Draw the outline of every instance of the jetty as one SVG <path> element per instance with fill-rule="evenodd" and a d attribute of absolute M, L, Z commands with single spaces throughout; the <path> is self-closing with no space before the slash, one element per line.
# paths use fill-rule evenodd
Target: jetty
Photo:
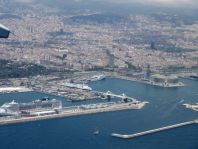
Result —
<path fill-rule="evenodd" d="M 110 91 L 104 92 L 94 91 L 95 94 L 98 94 L 103 96 L 108 99 L 115 98 L 113 97 L 119 98 L 123 100 L 127 100 L 126 99 L 130 101 L 136 102 L 138 100 L 132 97 L 126 96 L 124 93 L 120 95 L 118 94 L 113 93 Z"/>
<path fill-rule="evenodd" d="M 164 127 L 159 128 L 150 130 L 137 133 L 126 135 L 128 134 L 124 134 L 112 133 L 111 136 L 114 137 L 122 139 L 131 139 L 133 138 L 142 136 L 150 134 L 155 133 L 162 131 L 163 131 L 176 128 L 188 125 L 194 124 L 198 124 L 198 119 L 196 120 L 190 121 L 177 124 L 171 125 Z"/>

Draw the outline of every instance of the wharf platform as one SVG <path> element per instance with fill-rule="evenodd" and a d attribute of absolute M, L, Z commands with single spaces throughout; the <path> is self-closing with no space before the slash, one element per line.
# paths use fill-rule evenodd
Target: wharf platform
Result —
<path fill-rule="evenodd" d="M 96 113 L 109 112 L 123 110 L 140 109 L 144 107 L 147 102 L 141 102 L 137 104 L 129 103 L 125 103 L 115 104 L 108 106 L 103 107 L 101 108 L 99 107 L 87 109 L 82 108 L 79 106 L 71 107 L 67 107 L 63 108 L 61 112 L 57 114 L 53 114 L 40 116 L 28 117 L 4 117 L 0 118 L 0 125 L 4 125 L 20 123 L 34 121 L 49 119 L 52 119 L 66 117 L 76 116 L 83 115 L 92 114 Z"/>
<path fill-rule="evenodd" d="M 5 93 L 18 92 L 29 92 L 34 90 L 24 87 L 0 87 L 0 93 Z"/>
<path fill-rule="evenodd" d="M 190 121 L 181 123 L 168 126 L 159 128 L 146 131 L 140 132 L 141 133 L 128 134 L 130 135 L 124 134 L 112 133 L 111 136 L 114 137 L 122 139 L 131 139 L 133 138 L 142 136 L 158 132 L 167 130 L 180 127 L 193 124 L 198 124 L 198 119 L 196 120 Z"/>

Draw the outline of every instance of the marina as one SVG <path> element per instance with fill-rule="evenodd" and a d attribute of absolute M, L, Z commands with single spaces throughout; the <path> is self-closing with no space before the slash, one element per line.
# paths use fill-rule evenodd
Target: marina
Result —
<path fill-rule="evenodd" d="M 146 131 L 140 132 L 141 133 L 128 134 L 130 135 L 124 134 L 112 133 L 111 136 L 114 137 L 124 139 L 131 139 L 133 138 L 142 136 L 147 135 L 154 133 L 157 133 L 158 132 L 167 130 L 176 128 L 180 127 L 194 124 L 198 124 L 198 120 L 192 120 L 194 121 L 190 121 L 177 124 L 164 127 L 159 128 Z"/>

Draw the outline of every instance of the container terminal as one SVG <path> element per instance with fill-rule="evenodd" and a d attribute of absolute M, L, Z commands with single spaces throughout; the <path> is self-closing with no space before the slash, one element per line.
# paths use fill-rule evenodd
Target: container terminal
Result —
<path fill-rule="evenodd" d="M 14 124 L 17 123 L 32 121 L 33 121 L 56 118 L 73 116 L 90 114 L 95 113 L 108 112 L 113 111 L 124 110 L 137 109 L 141 109 L 144 107 L 147 102 L 142 102 L 135 100 L 128 99 L 122 100 L 115 102 L 106 102 L 100 103 L 75 106 L 63 107 L 62 105 L 62 101 L 60 100 L 54 99 L 50 99 L 46 97 L 46 98 L 39 99 L 28 103 L 18 103 L 14 101 L 7 103 L 3 104 L 0 108 L 0 125 Z"/>

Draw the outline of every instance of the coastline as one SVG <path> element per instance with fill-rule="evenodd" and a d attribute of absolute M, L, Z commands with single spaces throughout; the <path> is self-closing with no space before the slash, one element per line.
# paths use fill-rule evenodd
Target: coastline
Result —
<path fill-rule="evenodd" d="M 132 81 L 136 82 L 150 85 L 155 86 L 166 88 L 172 88 L 179 87 L 183 87 L 186 85 L 184 84 L 181 82 L 180 82 L 177 84 L 170 84 L 167 86 L 162 85 L 164 84 L 159 84 L 155 83 L 142 80 L 131 77 L 124 76 L 118 75 L 110 75 L 107 77 L 112 78 L 113 78 L 125 80 Z"/>

